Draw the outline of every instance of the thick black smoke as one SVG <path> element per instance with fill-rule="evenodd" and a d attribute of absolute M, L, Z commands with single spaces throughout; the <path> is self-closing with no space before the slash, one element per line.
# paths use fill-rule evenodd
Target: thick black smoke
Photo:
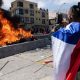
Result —
<path fill-rule="evenodd" d="M 0 8 L 2 6 L 3 2 L 4 1 L 0 0 Z"/>
<path fill-rule="evenodd" d="M 19 17 L 15 15 L 16 16 L 11 16 L 11 13 L 8 11 L 1 8 L 1 7 L 3 4 L 3 0 L 0 0 L 0 10 L 3 11 L 4 16 L 3 14 L 3 16 L 13 23 L 15 28 L 17 28 L 18 25 L 16 25 L 20 22 L 20 18 Z"/>

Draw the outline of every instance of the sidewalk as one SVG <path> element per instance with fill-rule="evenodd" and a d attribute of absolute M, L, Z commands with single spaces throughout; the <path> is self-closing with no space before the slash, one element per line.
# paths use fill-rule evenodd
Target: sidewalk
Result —
<path fill-rule="evenodd" d="M 52 63 L 46 64 L 44 64 L 44 61 L 47 60 L 52 60 L 52 56 L 51 52 L 52 53 L 50 48 L 47 48 L 43 49 L 38 49 L 30 51 L 29 51 L 19 54 L 12 56 L 2 59 L 0 59 L 0 80 L 52 80 L 52 74 L 53 68 Z"/>

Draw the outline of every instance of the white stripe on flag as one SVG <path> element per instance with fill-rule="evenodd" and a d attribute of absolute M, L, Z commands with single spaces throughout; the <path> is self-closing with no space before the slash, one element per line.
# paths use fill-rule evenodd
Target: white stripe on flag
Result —
<path fill-rule="evenodd" d="M 71 54 L 75 46 L 76 45 L 69 44 L 62 41 L 52 36 L 52 44 L 53 58 L 53 70 L 54 68 L 53 73 L 53 79 L 56 80 L 65 80 L 67 71 L 68 71 L 70 63 Z"/>

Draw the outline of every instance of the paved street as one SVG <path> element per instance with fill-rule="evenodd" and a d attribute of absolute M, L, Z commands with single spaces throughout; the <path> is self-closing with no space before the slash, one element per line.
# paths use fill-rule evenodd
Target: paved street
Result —
<path fill-rule="evenodd" d="M 52 56 L 51 52 L 52 53 L 50 48 L 49 47 L 42 49 L 38 49 L 30 51 L 29 51 L 19 54 L 12 56 L 2 59 L 0 59 L 0 80 L 52 80 L 52 72 L 53 70 L 52 63 L 46 64 L 44 64 L 44 61 L 48 60 L 52 60 Z"/>

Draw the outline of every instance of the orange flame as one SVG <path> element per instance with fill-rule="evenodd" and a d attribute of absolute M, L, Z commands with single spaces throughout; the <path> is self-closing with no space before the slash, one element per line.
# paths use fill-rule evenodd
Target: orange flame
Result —
<path fill-rule="evenodd" d="M 15 30 L 11 22 L 4 17 L 3 18 L 3 13 L 0 9 L 0 25 L 1 23 L 0 28 L 1 26 L 0 33 L 0 46 L 2 46 L 13 43 L 14 42 L 16 42 L 23 38 L 27 39 L 25 38 L 31 38 L 32 36 L 31 31 L 27 31 L 21 28 L 17 28 L 19 29 Z"/>

